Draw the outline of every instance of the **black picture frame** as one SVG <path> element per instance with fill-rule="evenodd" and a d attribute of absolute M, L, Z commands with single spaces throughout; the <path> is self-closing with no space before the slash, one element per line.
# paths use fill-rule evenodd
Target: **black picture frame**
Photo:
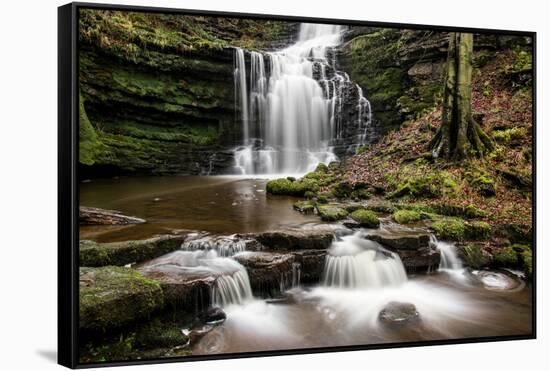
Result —
<path fill-rule="evenodd" d="M 536 93 L 536 32 L 508 30 L 381 22 L 323 18 L 242 13 L 136 6 L 72 2 L 58 8 L 58 320 L 58 363 L 69 368 L 82 368 L 180 362 L 270 356 L 408 347 L 536 339 L 537 270 L 536 237 Z M 225 17 L 319 23 L 327 23 L 349 25 L 424 30 L 467 32 L 471 33 L 524 36 L 532 38 L 533 66 L 532 108 L 533 112 L 532 134 L 533 140 L 532 187 L 532 220 L 533 260 L 532 333 L 527 335 L 479 337 L 384 344 L 374 344 L 253 352 L 126 361 L 110 361 L 102 363 L 82 364 L 78 362 L 78 329 L 79 261 L 78 257 L 79 235 L 78 215 L 79 197 L 78 166 L 79 147 L 78 142 L 79 68 L 78 15 L 80 9 L 92 9 Z"/>

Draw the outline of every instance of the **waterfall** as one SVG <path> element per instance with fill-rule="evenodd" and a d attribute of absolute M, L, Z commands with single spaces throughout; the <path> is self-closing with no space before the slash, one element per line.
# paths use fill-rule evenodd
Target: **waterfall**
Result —
<path fill-rule="evenodd" d="M 232 260 L 234 262 L 240 266 L 236 272 L 230 275 L 222 275 L 217 278 L 212 291 L 212 302 L 213 306 L 217 306 L 224 307 L 231 304 L 243 304 L 244 302 L 253 298 L 249 278 L 245 268 L 243 266 Z"/>
<path fill-rule="evenodd" d="M 297 42 L 282 50 L 266 53 L 246 52 L 250 59 L 248 80 L 245 59 L 245 50 L 235 48 L 235 87 L 236 105 L 240 114 L 236 117 L 242 122 L 242 145 L 235 150 L 235 166 L 241 174 L 301 174 L 313 170 L 319 162 L 327 163 L 337 160 L 332 147 L 334 140 L 345 138 L 347 121 L 343 116 L 344 106 L 353 90 L 357 101 L 357 126 L 362 132 L 353 139 L 354 149 L 366 140 L 365 129 L 370 123 L 370 105 L 359 86 L 352 83 L 348 75 L 335 69 L 336 60 L 333 49 L 341 43 L 343 27 L 335 25 L 301 24 Z"/>
<path fill-rule="evenodd" d="M 218 237 L 206 236 L 192 236 L 184 241 L 181 246 L 182 250 L 190 251 L 203 250 L 214 250 L 218 256 L 225 257 L 230 257 L 238 253 L 246 251 L 246 241 L 233 235 L 230 236 L 222 236 Z"/>
<path fill-rule="evenodd" d="M 323 275 L 323 281 L 325 286 L 344 288 L 380 288 L 390 286 L 397 286 L 407 281 L 406 273 L 403 265 L 398 255 L 385 249 L 379 243 L 362 238 L 361 231 L 351 235 L 342 237 L 339 241 L 334 242 L 328 252 Z"/>
<path fill-rule="evenodd" d="M 440 259 L 439 270 L 451 270 L 458 271 L 464 269 L 461 261 L 458 257 L 456 251 L 456 247 L 453 243 L 438 241 L 434 235 L 431 235 L 431 239 L 430 243 L 437 248 L 440 252 Z"/>

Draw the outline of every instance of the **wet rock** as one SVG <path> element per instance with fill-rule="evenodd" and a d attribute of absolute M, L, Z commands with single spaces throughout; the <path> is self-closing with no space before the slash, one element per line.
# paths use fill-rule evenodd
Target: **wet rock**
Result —
<path fill-rule="evenodd" d="M 399 302 L 392 301 L 385 306 L 379 313 L 379 320 L 386 324 L 391 325 L 401 325 L 409 323 L 418 320 L 419 314 L 414 304 L 409 303 Z"/>
<path fill-rule="evenodd" d="M 261 296 L 275 296 L 281 293 L 282 289 L 291 287 L 292 283 L 293 266 L 294 260 L 294 255 L 290 254 L 284 254 L 268 252 L 244 252 L 235 255 L 233 258 L 245 267 L 247 271 L 252 289 L 255 294 Z"/>
<path fill-rule="evenodd" d="M 185 237 L 180 235 L 162 235 L 150 239 L 107 243 L 97 243 L 93 241 L 85 240 L 81 240 L 79 244 L 79 257 L 81 266 L 94 267 L 111 265 L 122 266 L 155 258 L 175 250 L 179 249 Z"/>
<path fill-rule="evenodd" d="M 145 278 L 138 272 L 129 268 L 108 266 L 99 268 L 80 268 L 79 290 L 79 325 L 82 330 L 104 331 L 122 327 L 132 323 L 146 318 L 156 310 L 161 309 L 164 303 L 163 293 L 160 285 L 155 281 Z"/>
<path fill-rule="evenodd" d="M 324 205 L 317 205 L 317 211 L 319 215 L 323 221 L 335 221 L 343 219 L 347 217 L 349 213 L 345 209 L 335 205 L 329 204 Z"/>
<path fill-rule="evenodd" d="M 417 250 L 396 250 L 396 252 L 399 256 L 408 274 L 423 273 L 435 270 L 439 265 L 441 257 L 440 251 L 431 247 L 424 247 Z"/>
<path fill-rule="evenodd" d="M 326 249 L 331 245 L 333 238 L 333 230 L 311 229 L 296 230 L 274 231 L 264 232 L 256 235 L 256 239 L 262 244 L 270 249 L 277 250 L 301 250 L 322 249 Z"/>
<path fill-rule="evenodd" d="M 125 225 L 146 223 L 146 220 L 137 217 L 124 215 L 120 211 L 89 207 L 85 207 L 81 206 L 79 209 L 79 225 Z"/>
<path fill-rule="evenodd" d="M 215 324 L 219 324 L 223 323 L 226 319 L 226 314 L 221 308 L 217 307 L 213 307 L 208 309 L 204 312 L 200 314 L 199 319 L 203 322 L 210 325 Z"/>
<path fill-rule="evenodd" d="M 324 269 L 326 256 L 327 252 L 324 250 L 303 250 L 299 251 L 296 251 L 292 253 L 294 256 L 296 263 L 300 264 L 300 283 L 316 283 L 320 282 Z"/>
<path fill-rule="evenodd" d="M 158 318 L 157 318 L 139 327 L 137 330 L 135 337 L 137 347 L 145 349 L 166 348 L 183 347 L 189 343 L 189 337 L 181 331 L 181 330 L 176 324 L 168 322 L 162 321 Z"/>
<path fill-rule="evenodd" d="M 174 309 L 180 309 L 189 311 L 192 313 L 198 313 L 204 311 L 209 307 L 211 300 L 211 292 L 216 280 L 217 275 L 207 270 L 196 269 L 196 267 L 192 267 L 178 266 L 177 260 L 170 260 L 170 258 L 161 257 L 138 266 L 136 269 L 146 277 L 159 283 L 163 291 L 166 304 L 170 305 Z"/>
<path fill-rule="evenodd" d="M 299 201 L 293 204 L 293 208 L 303 214 L 313 214 L 315 210 L 315 204 L 311 201 Z"/>
<path fill-rule="evenodd" d="M 425 232 L 418 232 L 411 230 L 407 230 L 401 231 L 397 230 L 387 231 L 381 230 L 369 234 L 366 238 L 380 243 L 390 248 L 397 250 L 417 250 L 423 248 L 428 247 L 430 242 L 430 235 Z"/>

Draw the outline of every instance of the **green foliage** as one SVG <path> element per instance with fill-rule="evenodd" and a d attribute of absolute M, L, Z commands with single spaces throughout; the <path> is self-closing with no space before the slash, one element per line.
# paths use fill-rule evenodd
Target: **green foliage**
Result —
<path fill-rule="evenodd" d="M 351 218 L 358 222 L 361 226 L 369 228 L 378 228 L 380 224 L 379 218 L 373 211 L 365 209 L 358 209 L 351 213 Z"/>
<path fill-rule="evenodd" d="M 513 141 L 521 140 L 527 137 L 530 133 L 526 127 L 514 127 L 509 129 L 501 130 L 496 130 L 492 132 L 492 136 L 494 140 L 500 143 L 507 144 Z"/>
<path fill-rule="evenodd" d="M 415 211 L 409 210 L 399 210 L 393 213 L 393 219 L 397 222 L 401 224 L 406 224 L 415 222 L 421 220 L 421 214 Z"/>
<path fill-rule="evenodd" d="M 432 226 L 435 232 L 435 234 L 438 238 L 459 241 L 464 239 L 466 231 L 465 223 L 461 219 L 453 218 L 445 218 L 435 221 Z"/>
<path fill-rule="evenodd" d="M 478 269 L 486 266 L 489 262 L 489 258 L 484 254 L 482 249 L 478 245 L 472 244 L 467 244 L 464 248 L 464 261 L 465 265 L 474 269 Z"/>
<path fill-rule="evenodd" d="M 397 185 L 396 189 L 393 193 L 389 195 L 389 198 L 398 198 L 408 196 L 419 198 L 435 198 L 444 195 L 452 195 L 456 193 L 459 187 L 452 175 L 444 171 L 426 172 L 422 173 L 421 169 L 418 170 L 419 174 L 404 177 Z"/>
<path fill-rule="evenodd" d="M 356 154 L 359 154 L 357 155 L 367 152 L 369 149 L 370 148 L 368 144 L 365 144 L 363 145 L 358 148 L 357 147 Z"/>
<path fill-rule="evenodd" d="M 496 191 L 495 182 L 493 178 L 485 171 L 480 169 L 466 171 L 465 175 L 469 182 L 472 188 L 476 190 L 479 194 L 485 197 L 491 197 L 496 195 Z"/>
<path fill-rule="evenodd" d="M 343 182 L 336 183 L 331 189 L 333 195 L 337 198 L 346 198 L 350 197 L 353 190 L 352 186 L 347 182 L 345 181 L 341 181 Z"/>
<path fill-rule="evenodd" d="M 498 266 L 507 267 L 514 267 L 518 264 L 519 260 L 518 254 L 512 246 L 506 246 L 496 253 L 493 257 L 494 261 Z"/>
<path fill-rule="evenodd" d="M 269 181 L 266 186 L 266 191 L 271 194 L 276 195 L 286 195 L 293 196 L 304 197 L 306 192 L 312 192 L 307 195 L 316 194 L 319 190 L 319 185 L 315 179 L 307 178 L 303 178 L 299 180 L 293 181 L 286 178 L 282 178 Z"/>
<path fill-rule="evenodd" d="M 343 219 L 348 216 L 348 212 L 344 209 L 340 207 L 334 205 L 326 204 L 318 204 L 317 209 L 318 213 L 323 221 L 335 221 Z"/>
<path fill-rule="evenodd" d="M 469 222 L 465 224 L 465 236 L 467 239 L 478 240 L 485 240 L 490 239 L 492 234 L 492 230 L 491 226 L 487 222 L 481 221 L 472 221 L 474 222 Z"/>

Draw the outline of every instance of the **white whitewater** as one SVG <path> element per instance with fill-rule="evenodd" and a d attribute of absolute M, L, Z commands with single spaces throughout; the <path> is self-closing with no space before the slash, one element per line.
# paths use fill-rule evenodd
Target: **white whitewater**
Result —
<path fill-rule="evenodd" d="M 430 244 L 434 247 L 440 251 L 440 258 L 439 271 L 463 271 L 463 265 L 457 254 L 456 247 L 454 243 L 442 241 L 438 241 L 434 235 L 430 235 Z"/>
<path fill-rule="evenodd" d="M 301 24 L 298 41 L 285 49 L 272 53 L 245 52 L 241 49 L 235 49 L 235 94 L 240 114 L 238 118 L 242 122 L 243 145 L 235 151 L 235 166 L 241 174 L 301 174 L 313 170 L 319 162 L 328 163 L 337 159 L 330 146 L 330 141 L 341 137 L 344 128 L 341 117 L 345 86 L 351 83 L 348 75 L 334 70 L 335 58 L 329 56 L 329 50 L 341 44 L 343 27 L 335 25 L 309 24 Z M 358 103 L 358 118 L 366 128 L 371 121 L 370 104 L 363 96 L 361 88 L 357 85 Z M 247 80 L 246 55 L 250 58 L 249 78 Z M 331 70 L 331 77 L 327 78 L 327 70 Z M 366 137 L 362 136 L 359 140 L 364 141 Z"/>
<path fill-rule="evenodd" d="M 400 285 L 407 281 L 407 276 L 401 260 L 398 255 L 387 250 L 376 242 L 364 239 L 360 231 L 352 235 L 342 237 L 339 241 L 334 242 L 329 250 L 326 260 L 323 278 L 324 285 L 329 287 L 344 288 L 382 288 Z"/>

